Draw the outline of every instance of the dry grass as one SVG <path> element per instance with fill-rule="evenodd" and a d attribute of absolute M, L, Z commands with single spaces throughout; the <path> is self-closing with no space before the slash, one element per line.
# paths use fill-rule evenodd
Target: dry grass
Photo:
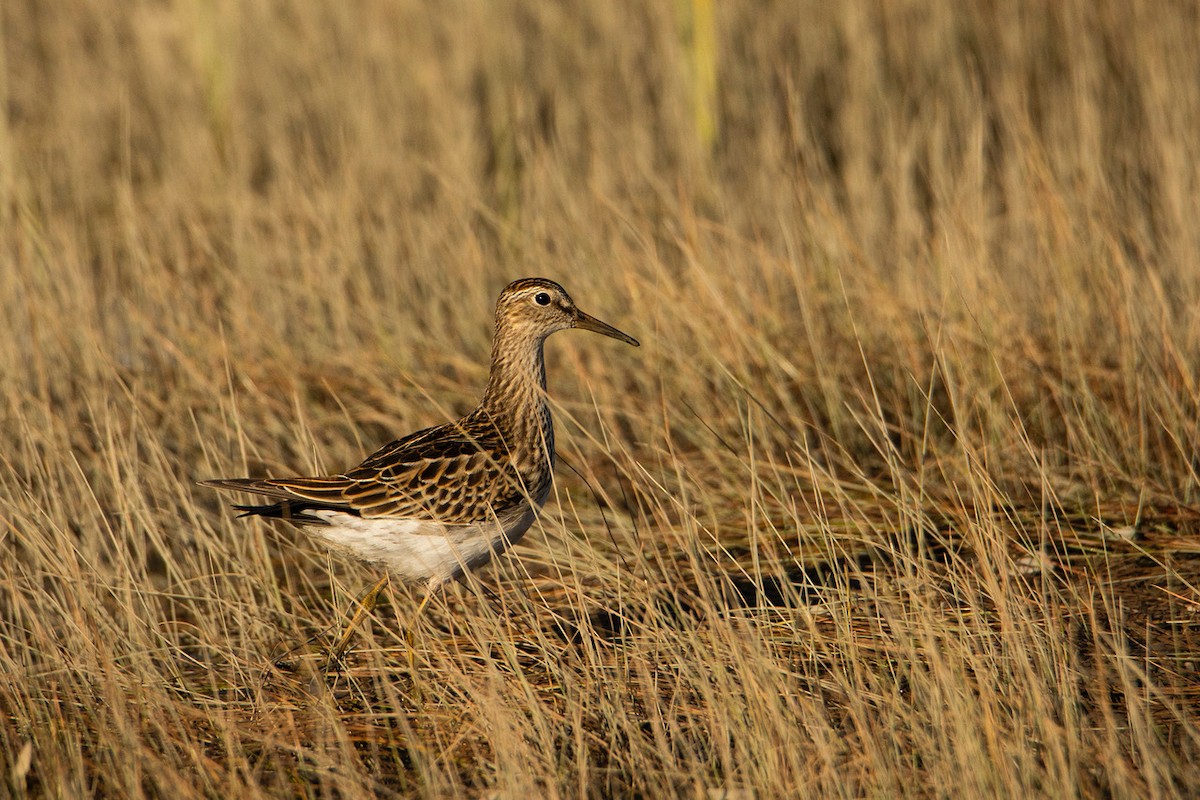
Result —
<path fill-rule="evenodd" d="M 23 796 L 760 796 L 1188 796 L 1200 785 L 1200 508 L 1196 473 L 1200 458 L 1200 19 L 1189 3 L 1145 2 L 630 3 L 276 3 L 11 0 L 0 7 L 0 303 L 6 324 L 0 342 L 0 792 Z M 197 478 L 342 468 L 394 435 L 464 412 L 484 384 L 493 298 L 506 281 L 529 274 L 561 279 L 583 307 L 642 339 L 640 351 L 584 334 L 559 334 L 548 347 L 560 442 L 568 462 L 544 517 L 517 552 L 439 599 L 417 630 L 416 673 L 409 673 L 403 631 L 414 600 L 400 591 L 359 638 L 343 675 L 313 678 L 301 643 L 324 640 L 376 572 L 331 556 L 295 531 L 237 521 Z"/>

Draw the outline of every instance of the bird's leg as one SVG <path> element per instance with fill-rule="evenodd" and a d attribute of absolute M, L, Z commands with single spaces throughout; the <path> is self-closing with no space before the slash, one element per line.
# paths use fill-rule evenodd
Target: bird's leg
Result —
<path fill-rule="evenodd" d="M 415 672 L 415 630 L 421 614 L 435 593 L 437 586 L 431 583 L 427 588 L 423 598 L 405 631 L 405 638 L 408 654 L 410 673 Z"/>
<path fill-rule="evenodd" d="M 336 662 L 340 660 L 348 645 L 355 628 L 373 611 L 377 604 L 379 595 L 389 582 L 389 576 L 385 575 L 375 584 L 359 599 L 355 613 L 345 628 L 336 645 L 330 650 L 328 664 L 332 666 Z"/>

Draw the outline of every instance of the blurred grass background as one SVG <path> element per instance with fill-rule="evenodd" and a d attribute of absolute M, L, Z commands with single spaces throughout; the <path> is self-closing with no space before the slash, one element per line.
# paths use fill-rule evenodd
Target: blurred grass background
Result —
<path fill-rule="evenodd" d="M 10 0 L 0 7 L 0 432 L 0 781 L 12 796 L 884 796 L 1191 796 L 1200 782 L 1198 410 L 1200 231 L 1200 10 L 1186 2 L 1000 1 L 565 3 L 371 0 L 347 4 L 166 0 Z M 556 335 L 547 348 L 564 467 L 543 519 L 514 554 L 438 599 L 419 627 L 412 674 L 402 634 L 415 603 L 402 592 L 378 612 L 340 676 L 312 677 L 297 646 L 325 640 L 374 571 L 330 555 L 295 531 L 238 522 L 197 478 L 342 469 L 394 436 L 468 411 L 485 382 L 492 306 L 505 282 L 534 274 L 560 280 L 585 309 L 643 340 L 639 351 L 581 334 Z"/>

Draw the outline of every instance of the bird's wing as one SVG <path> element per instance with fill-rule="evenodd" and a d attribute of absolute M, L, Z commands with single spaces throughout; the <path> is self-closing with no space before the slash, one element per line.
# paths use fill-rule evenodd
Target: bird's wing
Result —
<path fill-rule="evenodd" d="M 460 423 L 422 430 L 381 448 L 355 467 L 337 476 L 266 479 L 227 479 L 202 482 L 208 486 L 263 495 L 284 503 L 299 502 L 307 510 L 324 508 L 343 511 L 365 517 L 392 517 L 434 520 L 446 524 L 469 524 L 491 520 L 497 511 L 519 503 L 526 495 L 498 434 L 491 428 L 467 428 Z"/>

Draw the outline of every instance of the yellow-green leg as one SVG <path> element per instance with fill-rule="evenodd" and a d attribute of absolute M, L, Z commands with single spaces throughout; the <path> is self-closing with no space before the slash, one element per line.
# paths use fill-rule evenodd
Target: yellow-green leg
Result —
<path fill-rule="evenodd" d="M 332 666 L 341 659 L 357 626 L 373 611 L 377 604 L 379 595 L 389 583 L 389 577 L 385 575 L 365 593 L 358 602 L 358 607 L 350 621 L 345 628 L 336 645 L 330 650 L 328 664 Z"/>
<path fill-rule="evenodd" d="M 426 590 L 425 595 L 417 609 L 405 631 L 405 639 L 407 647 L 410 673 L 415 673 L 415 630 L 421 614 L 432 598 L 437 587 L 431 584 Z"/>

